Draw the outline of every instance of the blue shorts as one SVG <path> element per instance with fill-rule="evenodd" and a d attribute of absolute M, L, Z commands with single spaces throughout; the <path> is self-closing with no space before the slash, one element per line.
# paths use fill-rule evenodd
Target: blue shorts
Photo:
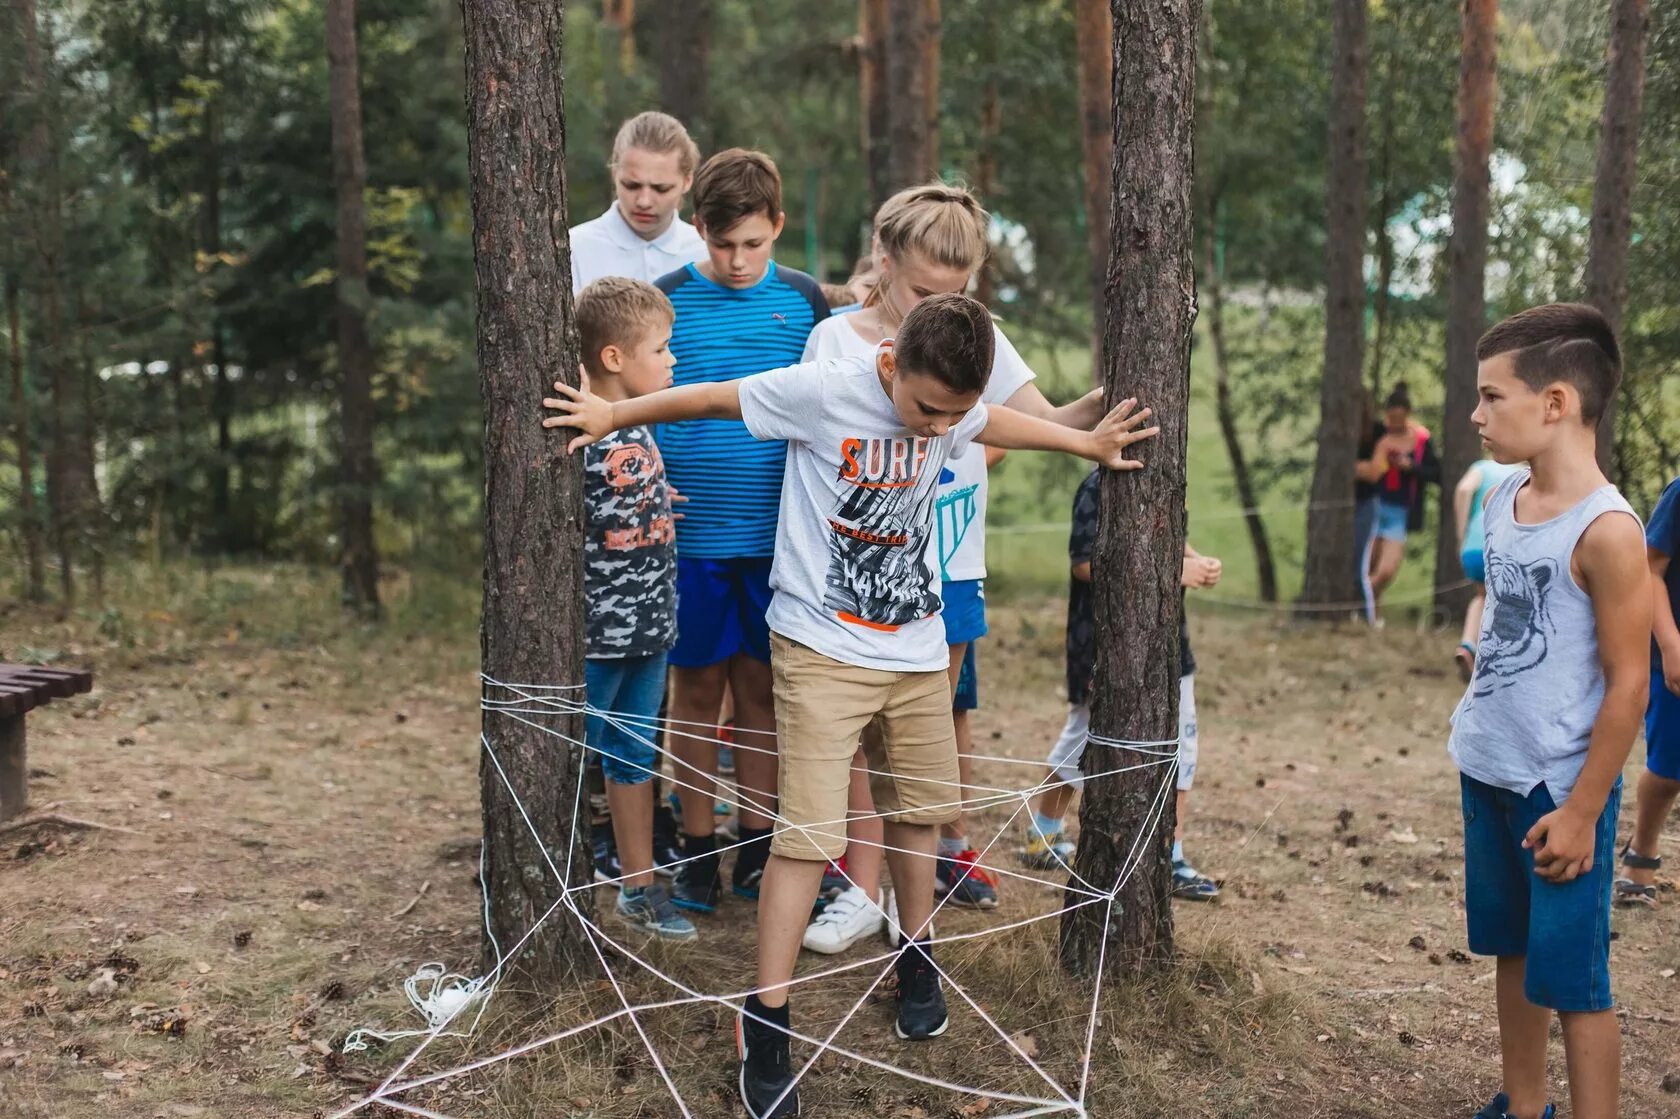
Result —
<path fill-rule="evenodd" d="M 953 711 L 973 710 L 978 708 L 978 689 L 976 648 L 972 641 L 967 647 L 953 697 Z"/>
<path fill-rule="evenodd" d="M 1461 565 L 1467 579 L 1478 584 L 1485 584 L 1486 580 L 1485 559 L 1485 552 L 1481 549 L 1474 549 L 1461 552 Z"/>
<path fill-rule="evenodd" d="M 1646 715 L 1645 730 L 1647 754 L 1647 768 L 1657 776 L 1673 780 L 1680 780 L 1680 697 L 1669 691 L 1664 681 L 1660 662 L 1654 653 L 1649 701 Z"/>
<path fill-rule="evenodd" d="M 1378 538 L 1404 544 L 1408 536 L 1409 507 L 1402 505 L 1396 505 L 1379 501 L 1378 505 L 1376 534 Z"/>
<path fill-rule="evenodd" d="M 942 615 L 948 646 L 973 642 L 987 633 L 983 580 L 944 581 L 941 590 L 943 605 Z"/>
<path fill-rule="evenodd" d="M 720 559 L 685 558 L 678 554 L 676 565 L 678 641 L 668 656 L 670 665 L 679 668 L 702 668 L 722 662 L 741 652 L 767 664 L 770 659 L 769 632 L 765 617 L 773 595 L 768 583 L 772 561 L 770 557 Z"/>
<path fill-rule="evenodd" d="M 1480 955 L 1526 957 L 1524 991 L 1529 1002 L 1561 1012 L 1593 1012 L 1613 1008 L 1609 974 L 1610 916 L 1612 884 L 1615 873 L 1615 830 L 1622 792 L 1619 778 L 1596 824 L 1593 868 L 1570 883 L 1553 884 L 1535 875 L 1533 853 L 1520 845 L 1531 826 L 1556 806 L 1543 782 L 1525 797 L 1461 775 L 1461 797 L 1465 826 L 1466 901 L 1469 950 Z"/>
<path fill-rule="evenodd" d="M 656 768 L 656 721 L 665 692 L 666 654 L 636 657 L 585 659 L 586 697 L 591 708 L 607 713 L 586 715 L 586 741 L 593 754 L 600 758 L 606 779 L 617 784 L 633 785 L 650 781 Z"/>

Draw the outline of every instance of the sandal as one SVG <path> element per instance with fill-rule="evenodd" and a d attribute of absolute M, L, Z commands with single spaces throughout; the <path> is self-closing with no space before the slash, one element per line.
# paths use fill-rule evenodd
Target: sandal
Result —
<path fill-rule="evenodd" d="M 1474 672 L 1476 651 L 1474 646 L 1468 642 L 1461 642 L 1459 646 L 1455 651 L 1454 657 L 1462 683 L 1467 684 L 1471 681 Z"/>
<path fill-rule="evenodd" d="M 1642 906 L 1653 909 L 1657 904 L 1657 886 L 1637 883 L 1626 877 L 1617 877 L 1614 883 L 1614 899 L 1617 905 L 1623 907 Z M 1662 869 L 1663 861 L 1660 856 L 1644 856 L 1631 851 L 1631 841 L 1625 845 L 1620 857 L 1621 863 L 1629 868 L 1654 871 Z"/>

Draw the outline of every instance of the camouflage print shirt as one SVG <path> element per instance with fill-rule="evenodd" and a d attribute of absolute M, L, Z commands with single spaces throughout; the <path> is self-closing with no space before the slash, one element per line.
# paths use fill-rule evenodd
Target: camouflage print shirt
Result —
<path fill-rule="evenodd" d="M 585 449 L 585 476 L 588 519 L 585 547 L 585 576 L 588 623 L 586 656 L 603 659 L 653 655 L 668 651 L 675 641 L 675 545 L 670 493 L 660 452 L 647 428 L 637 426 L 619 431 Z"/>

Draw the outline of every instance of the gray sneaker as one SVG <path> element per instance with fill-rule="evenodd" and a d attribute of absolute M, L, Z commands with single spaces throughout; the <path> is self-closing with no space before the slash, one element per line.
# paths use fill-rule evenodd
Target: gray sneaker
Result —
<path fill-rule="evenodd" d="M 620 919 L 635 927 L 665 939 L 677 941 L 690 941 L 698 937 L 694 925 L 679 911 L 662 885 L 655 884 L 644 888 L 627 888 L 620 891 L 616 906 L 616 913 Z"/>

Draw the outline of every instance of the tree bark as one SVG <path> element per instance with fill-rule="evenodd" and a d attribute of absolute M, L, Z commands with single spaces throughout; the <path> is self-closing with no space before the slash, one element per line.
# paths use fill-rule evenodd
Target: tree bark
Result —
<path fill-rule="evenodd" d="M 11 0 L 13 21 L 21 44 L 20 83 L 27 106 L 19 146 L 19 179 L 31 189 L 25 208 L 29 215 L 28 239 L 33 247 L 38 281 L 30 320 L 44 333 L 44 343 L 36 348 L 48 385 L 48 438 L 45 457 L 48 509 L 54 547 L 59 562 L 62 605 L 67 610 L 75 598 L 75 542 L 78 522 L 72 430 L 75 422 L 66 414 L 71 405 L 66 341 L 62 308 L 64 251 L 57 157 L 51 126 L 45 62 L 34 0 Z"/>
<path fill-rule="evenodd" d="M 1440 445 L 1443 496 L 1448 494 L 1480 455 L 1480 440 L 1471 419 L 1478 402 L 1476 345 L 1485 327 L 1485 279 L 1488 245 L 1490 171 L 1496 92 L 1496 61 L 1498 0 L 1461 0 L 1462 37 L 1452 231 L 1448 247 L 1445 402 Z M 1451 623 L 1461 620 L 1473 594 L 1463 577 L 1454 502 L 1444 496 L 1440 502 L 1434 591 L 1435 609 Z"/>
<path fill-rule="evenodd" d="M 710 123 L 708 113 L 710 36 L 712 20 L 712 0 L 664 0 L 657 6 L 659 59 L 659 102 L 662 110 L 681 119 L 703 152 L 710 149 Z"/>
<path fill-rule="evenodd" d="M 463 0 L 467 77 L 469 157 L 478 304 L 477 341 L 485 424 L 485 563 L 481 646 L 486 700 L 514 698 L 498 683 L 579 689 L 583 678 L 583 493 L 581 457 L 564 453 L 565 438 L 541 427 L 537 405 L 555 376 L 576 384 L 578 364 L 567 223 L 562 59 L 563 3 L 533 4 L 523 0 Z M 566 885 L 586 882 L 591 872 L 587 830 L 576 826 L 582 751 L 537 728 L 487 711 L 480 773 L 485 843 L 483 879 L 489 910 L 488 931 L 504 949 L 531 933 L 526 950 L 509 966 L 547 989 L 597 970 L 584 928 L 561 912 L 548 917 Z M 583 739 L 582 715 L 558 713 L 534 720 L 578 743 Z M 572 900 L 592 914 L 591 891 L 582 890 Z M 494 948 L 488 937 L 482 952 L 490 964 Z M 578 699 L 581 690 L 548 693 Z"/>
<path fill-rule="evenodd" d="M 209 311 L 209 353 L 211 368 L 211 409 L 216 431 L 216 450 L 211 467 L 212 538 L 220 551 L 232 551 L 244 543 L 242 533 L 236 532 L 231 520 L 231 472 L 233 455 L 231 432 L 233 388 L 228 375 L 225 339 L 217 297 L 212 293 Z M 202 271 L 213 272 L 220 266 L 221 244 L 221 170 L 219 92 L 208 96 L 204 107 L 202 185 L 203 196 L 199 216 Z M 202 62 L 207 80 L 217 79 L 218 67 L 213 20 L 207 7 L 201 31 Z"/>
<path fill-rule="evenodd" d="M 365 238 L 365 165 L 360 94 L 355 0 L 327 0 L 327 23 L 334 178 L 337 208 L 337 262 L 336 307 L 342 442 L 340 505 L 343 535 L 341 558 L 344 603 L 356 613 L 373 618 L 379 616 L 378 561 L 373 529 L 373 492 L 377 475 L 373 444 L 372 371 L 374 360 L 367 323 L 370 299 Z"/>
<path fill-rule="evenodd" d="M 1221 433 L 1232 467 L 1234 481 L 1255 560 L 1259 593 L 1263 601 L 1274 604 L 1278 599 L 1275 564 L 1258 499 L 1236 424 L 1236 412 L 1230 388 L 1229 363 L 1223 319 L 1223 274 L 1215 243 L 1218 225 L 1218 198 L 1214 194 L 1205 215 L 1203 285 L 1207 295 L 1208 331 L 1215 366 L 1216 412 Z"/>
<path fill-rule="evenodd" d="M 1093 691 L 1093 735 L 1145 744 L 1176 740 L 1182 552 L 1185 536 L 1185 499 L 1191 329 L 1195 318 L 1195 281 L 1191 250 L 1191 185 L 1198 0 L 1113 0 L 1113 155 L 1110 196 L 1114 236 L 1105 279 L 1105 397 L 1111 402 L 1133 395 L 1152 408 L 1162 433 L 1142 450 L 1147 469 L 1103 477 L 1094 563 L 1096 631 L 1114 638 L 1098 644 Z M 1115 891 L 1112 901 L 1067 911 L 1061 926 L 1061 961 L 1074 975 L 1132 974 L 1170 958 L 1173 944 L 1169 856 L 1173 824 L 1172 769 L 1158 755 L 1091 743 L 1086 748 L 1080 843 L 1074 868 L 1087 883 Z M 1142 767 L 1097 777 L 1120 767 Z"/>
<path fill-rule="evenodd" d="M 939 0 L 886 0 L 886 36 L 885 45 L 888 193 L 935 178 L 938 171 L 938 152 Z"/>
<path fill-rule="evenodd" d="M 19 498 L 20 528 L 25 556 L 25 596 L 30 601 L 38 601 L 44 597 L 43 540 L 34 490 L 33 465 L 29 426 L 29 404 L 21 335 L 19 303 L 21 299 L 16 275 L 8 269 L 4 279 L 4 300 L 8 326 L 13 430 L 16 447 L 20 486 Z"/>
<path fill-rule="evenodd" d="M 979 142 L 976 157 L 975 190 L 982 202 L 991 197 L 996 186 L 997 168 L 997 146 L 1001 125 L 1001 108 L 998 84 L 994 78 L 985 81 L 982 91 Z M 995 300 L 998 265 L 994 254 L 988 252 L 980 267 L 976 277 L 975 298 L 990 308 Z"/>
<path fill-rule="evenodd" d="M 886 0 L 859 0 L 859 78 L 864 151 L 870 198 L 870 214 L 874 214 L 892 193 L 889 166 L 890 141 L 889 136 L 887 78 L 887 15 Z"/>
<path fill-rule="evenodd" d="M 1586 275 L 1587 301 L 1601 310 L 1619 334 L 1627 293 L 1627 262 L 1631 233 L 1631 206 L 1645 73 L 1644 60 L 1649 23 L 1648 0 L 1613 0 L 1607 55 L 1607 71 L 1601 120 Z M 1597 457 L 1606 475 L 1614 475 L 1614 435 L 1618 400 L 1611 398 L 1597 429 Z"/>
<path fill-rule="evenodd" d="M 1309 511 L 1304 583 L 1299 603 L 1304 618 L 1337 618 L 1344 603 L 1350 613 L 1358 595 L 1354 537 L 1353 491 L 1361 409 L 1364 288 L 1362 268 L 1366 227 L 1366 142 L 1367 0 L 1332 0 L 1333 53 L 1330 97 L 1326 293 L 1326 326 L 1319 429 Z"/>
<path fill-rule="evenodd" d="M 1113 83 L 1113 23 L 1109 0 L 1078 0 L 1076 11 L 1076 50 L 1084 173 L 1084 203 L 1088 242 L 1092 331 L 1092 380 L 1100 382 L 1104 374 L 1101 347 L 1105 301 L 1104 285 L 1109 261 L 1110 205 L 1109 197 L 1113 142 L 1113 130 L 1110 100 Z"/>

